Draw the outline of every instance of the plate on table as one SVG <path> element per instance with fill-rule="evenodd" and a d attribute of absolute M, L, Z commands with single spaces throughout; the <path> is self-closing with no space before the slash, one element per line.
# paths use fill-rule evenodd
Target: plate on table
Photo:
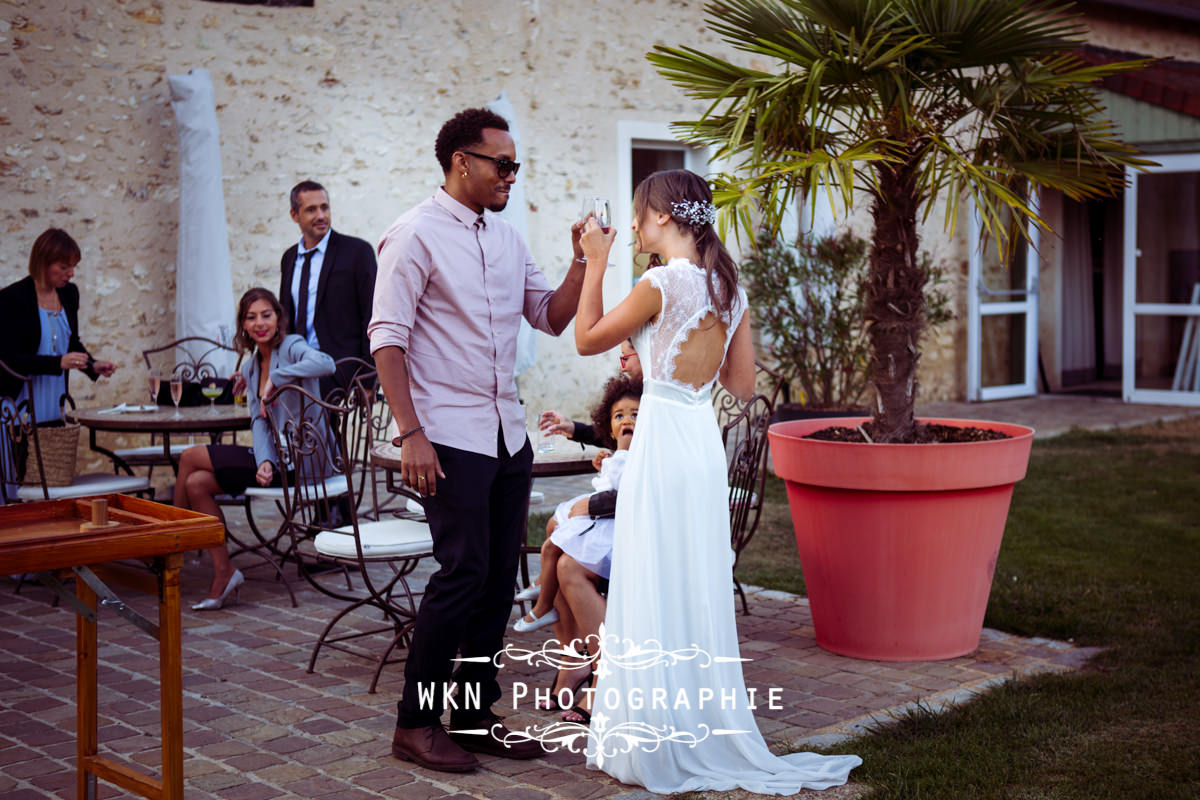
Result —
<path fill-rule="evenodd" d="M 151 412 L 158 410 L 159 406 L 152 404 L 129 404 L 123 403 L 119 405 L 96 412 L 103 414 L 138 413 Z"/>

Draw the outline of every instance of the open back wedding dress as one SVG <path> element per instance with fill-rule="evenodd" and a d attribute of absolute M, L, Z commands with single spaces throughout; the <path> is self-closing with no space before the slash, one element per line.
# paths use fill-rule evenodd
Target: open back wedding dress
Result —
<path fill-rule="evenodd" d="M 644 393 L 617 504 L 611 577 L 597 686 L 592 705 L 590 767 L 600 768 L 619 780 L 661 793 L 742 788 L 753 792 L 791 795 L 803 788 L 819 789 L 842 784 L 861 761 L 857 756 L 824 756 L 803 752 L 778 758 L 768 750 L 750 710 L 739 656 L 732 578 L 726 460 L 711 403 L 711 389 L 747 303 L 741 288 L 728 321 L 719 317 L 710 304 L 704 271 L 684 259 L 648 271 L 644 277 L 662 294 L 662 312 L 635 334 L 634 343 L 644 369 Z M 758 688 L 755 704 L 766 704 L 767 686 Z"/>

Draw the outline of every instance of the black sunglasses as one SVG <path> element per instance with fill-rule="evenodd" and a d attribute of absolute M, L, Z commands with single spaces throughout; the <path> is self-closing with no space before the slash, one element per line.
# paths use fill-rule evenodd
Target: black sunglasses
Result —
<path fill-rule="evenodd" d="M 496 165 L 498 176 L 504 178 L 511 174 L 516 175 L 521 167 L 520 163 L 507 158 L 497 158 L 469 151 L 460 151 L 465 154 L 494 162 Z"/>

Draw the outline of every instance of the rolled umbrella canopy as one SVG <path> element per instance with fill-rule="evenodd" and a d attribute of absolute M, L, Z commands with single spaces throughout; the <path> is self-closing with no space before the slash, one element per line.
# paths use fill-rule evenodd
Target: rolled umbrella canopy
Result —
<path fill-rule="evenodd" d="M 219 135 L 212 81 L 208 70 L 196 69 L 184 75 L 170 76 L 171 104 L 176 116 L 180 145 L 179 231 L 176 280 L 176 337 L 203 336 L 232 346 L 235 311 L 222 181 Z M 231 356 L 228 364 L 215 364 L 219 371 L 228 376 L 235 367 Z"/>

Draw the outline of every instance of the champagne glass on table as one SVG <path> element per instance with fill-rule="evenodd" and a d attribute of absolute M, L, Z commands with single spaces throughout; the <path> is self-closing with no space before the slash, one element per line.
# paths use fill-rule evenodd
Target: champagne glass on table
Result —
<path fill-rule="evenodd" d="M 201 394 L 210 401 L 210 415 L 215 415 L 215 401 L 223 393 L 225 385 L 225 379 L 213 377 L 204 377 L 201 382 Z"/>
<path fill-rule="evenodd" d="M 150 405 L 157 407 L 160 388 L 162 379 L 160 374 L 156 371 L 152 370 L 148 377 L 148 384 L 151 398 Z"/>
<path fill-rule="evenodd" d="M 172 401 L 175 407 L 174 417 L 178 418 L 182 416 L 179 411 L 179 407 L 182 396 L 183 386 L 182 378 L 173 376 L 170 381 L 170 392 Z"/>

